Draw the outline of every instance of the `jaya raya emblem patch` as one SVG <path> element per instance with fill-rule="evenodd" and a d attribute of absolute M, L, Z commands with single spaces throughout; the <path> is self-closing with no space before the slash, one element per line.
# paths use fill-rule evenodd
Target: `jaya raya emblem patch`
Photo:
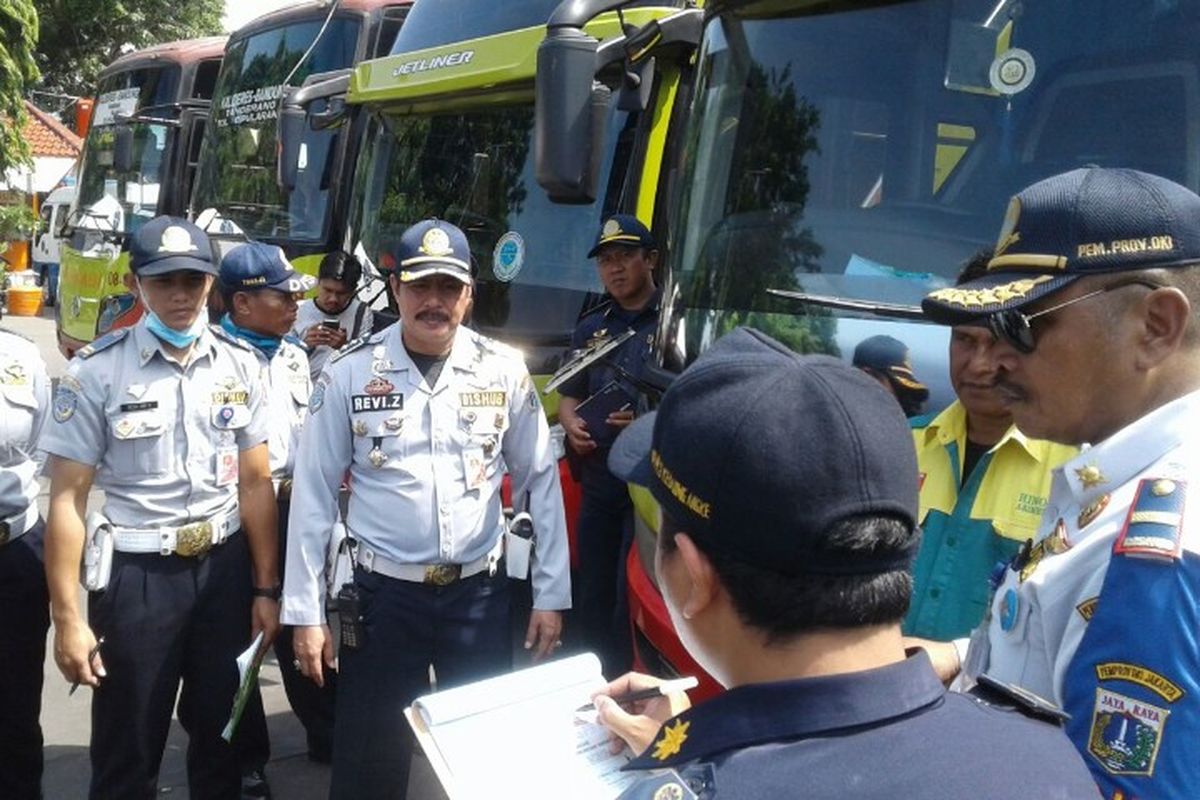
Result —
<path fill-rule="evenodd" d="M 1162 739 L 1164 725 L 1170 712 L 1165 709 L 1101 688 L 1097 692 L 1088 742 L 1088 752 L 1110 773 L 1120 775 L 1151 775 Z"/>

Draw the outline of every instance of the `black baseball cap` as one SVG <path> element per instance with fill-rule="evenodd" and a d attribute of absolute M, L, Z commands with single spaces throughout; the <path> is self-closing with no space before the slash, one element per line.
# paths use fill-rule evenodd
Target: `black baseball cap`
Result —
<path fill-rule="evenodd" d="M 857 560 L 830 557 L 821 546 L 830 528 L 839 521 L 859 515 L 888 516 L 916 526 L 918 494 L 917 464 L 910 429 L 897 403 L 861 371 L 829 356 L 797 355 L 763 333 L 740 327 L 716 342 L 672 383 L 656 412 L 640 417 L 619 435 L 607 460 L 611 471 L 623 480 L 647 486 L 666 514 L 703 545 L 741 562 L 786 574 L 870 575 L 909 567 L 913 550 L 880 550 Z"/>
<path fill-rule="evenodd" d="M 204 231 L 186 219 L 163 215 L 149 220 L 131 235 L 129 246 L 131 271 L 137 276 L 153 276 L 178 271 L 194 271 L 214 275 L 218 275 L 218 267 L 213 263 L 210 242 Z"/>
<path fill-rule="evenodd" d="M 313 277 L 296 271 L 278 246 L 256 241 L 249 241 L 233 248 L 222 259 L 219 271 L 219 278 L 223 288 L 234 291 L 249 291 L 267 288 L 294 294 L 307 292 L 317 284 Z"/>
<path fill-rule="evenodd" d="M 655 240 L 649 229 L 639 220 L 635 216 L 626 214 L 615 214 L 606 219 L 597 234 L 596 241 L 586 257 L 593 258 L 598 254 L 602 247 L 611 244 L 652 249 L 657 247 Z"/>
<path fill-rule="evenodd" d="M 1200 262 L 1200 196 L 1168 179 L 1136 170 L 1090 167 L 1056 175 L 1027 187 L 1011 199 L 995 250 L 984 276 L 957 286 L 936 290 L 925 297 L 921 305 L 927 317 L 942 324 L 960 324 L 1003 310 L 1023 307 L 1086 276 L 1158 268 L 1182 267 Z"/>

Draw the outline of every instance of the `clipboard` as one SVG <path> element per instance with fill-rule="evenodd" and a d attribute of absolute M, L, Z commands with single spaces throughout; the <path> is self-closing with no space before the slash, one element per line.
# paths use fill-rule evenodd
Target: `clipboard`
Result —
<path fill-rule="evenodd" d="M 575 413 L 585 422 L 588 432 L 597 445 L 604 447 L 612 444 L 620 430 L 607 424 L 606 420 L 609 415 L 617 411 L 633 409 L 634 399 L 623 387 L 619 381 L 614 378 L 576 406 Z"/>

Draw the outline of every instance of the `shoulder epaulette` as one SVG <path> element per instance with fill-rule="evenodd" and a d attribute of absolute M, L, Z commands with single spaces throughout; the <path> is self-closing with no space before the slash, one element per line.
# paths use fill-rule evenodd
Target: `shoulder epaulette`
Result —
<path fill-rule="evenodd" d="M 1113 556 L 1130 556 L 1173 561 L 1181 557 L 1182 547 L 1184 511 L 1187 481 L 1150 477 L 1140 480 L 1123 529 L 1115 541 L 1112 550 Z"/>
<path fill-rule="evenodd" d="M 128 335 L 130 328 L 118 328 L 79 349 L 75 355 L 80 358 L 86 359 L 110 347 L 123 339 Z"/>
<path fill-rule="evenodd" d="M 518 349 L 512 346 L 486 336 L 476 333 L 475 336 L 475 343 L 481 349 L 491 354 L 513 359 L 524 362 L 524 354 Z"/>
<path fill-rule="evenodd" d="M 36 344 L 33 339 L 23 334 L 0 325 L 0 333 L 4 333 L 28 342 L 32 344 Z"/>
<path fill-rule="evenodd" d="M 208 327 L 215 335 L 223 341 L 237 346 L 242 349 L 252 352 L 256 352 L 256 348 L 251 344 L 245 340 L 230 333 L 219 325 L 213 324 Z"/>
<path fill-rule="evenodd" d="M 1069 715 L 1052 702 L 1041 697 L 1018 686 L 1001 681 L 986 674 L 980 674 L 977 679 L 977 684 L 969 693 L 975 700 L 990 706 L 1013 709 L 1029 717 L 1060 726 L 1069 719 Z"/>
<path fill-rule="evenodd" d="M 350 341 L 330 356 L 329 361 L 330 364 L 335 363 L 347 355 L 360 349 L 372 341 L 376 337 L 368 335 Z"/>

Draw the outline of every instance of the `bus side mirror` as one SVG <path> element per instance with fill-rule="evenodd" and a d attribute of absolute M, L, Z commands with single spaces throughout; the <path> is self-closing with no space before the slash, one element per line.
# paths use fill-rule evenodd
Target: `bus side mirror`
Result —
<path fill-rule="evenodd" d="M 118 172 L 130 172 L 134 167 L 133 149 L 134 141 L 133 129 L 128 124 L 119 124 L 114 128 L 113 151 L 113 162 L 114 170 Z"/>
<path fill-rule="evenodd" d="M 299 170 L 300 149 L 307 117 L 306 109 L 302 106 L 290 105 L 285 97 L 280 114 L 277 129 L 277 184 L 285 192 L 291 192 L 295 187 Z"/>
<path fill-rule="evenodd" d="M 592 203 L 596 197 L 605 129 L 604 122 L 611 94 L 607 87 L 594 82 L 598 41 L 576 29 L 556 29 L 549 33 L 538 49 L 535 97 L 535 172 L 537 180 L 553 201 L 567 203 Z"/>

